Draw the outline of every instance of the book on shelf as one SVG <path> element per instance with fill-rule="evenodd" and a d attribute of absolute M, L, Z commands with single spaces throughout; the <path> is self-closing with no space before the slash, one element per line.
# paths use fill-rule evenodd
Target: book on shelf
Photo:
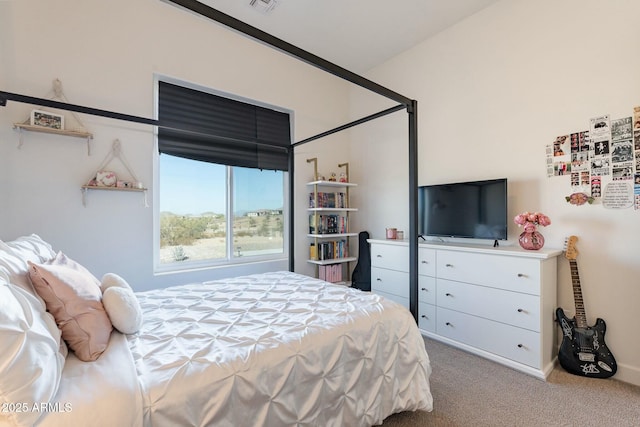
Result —
<path fill-rule="evenodd" d="M 317 192 L 317 207 L 316 202 L 315 193 L 311 192 L 309 195 L 309 208 L 348 208 L 347 204 L 346 193 L 342 192 Z"/>
<path fill-rule="evenodd" d="M 322 261 L 325 260 L 337 259 L 344 258 L 348 257 L 348 245 L 347 240 L 343 239 L 338 241 L 319 242 L 316 249 L 318 258 L 315 258 Z"/>
<path fill-rule="evenodd" d="M 346 217 L 339 215 L 321 215 L 311 214 L 309 217 L 309 234 L 339 234 L 348 232 L 347 227 L 347 222 Z"/>

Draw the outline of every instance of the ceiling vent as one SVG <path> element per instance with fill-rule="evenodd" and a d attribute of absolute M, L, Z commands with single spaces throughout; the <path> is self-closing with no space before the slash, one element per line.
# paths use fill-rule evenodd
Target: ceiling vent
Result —
<path fill-rule="evenodd" d="M 266 14 L 272 11 L 277 6 L 278 2 L 277 0 L 250 0 L 250 6 L 251 6 L 262 13 Z"/>

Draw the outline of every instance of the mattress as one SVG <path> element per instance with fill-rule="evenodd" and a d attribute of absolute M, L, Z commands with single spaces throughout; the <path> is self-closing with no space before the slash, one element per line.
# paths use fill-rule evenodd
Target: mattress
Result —
<path fill-rule="evenodd" d="M 168 426 L 369 426 L 378 424 L 395 412 L 432 409 L 432 398 L 429 387 L 430 365 L 422 338 L 411 314 L 402 306 L 379 296 L 289 272 L 276 272 L 180 286 L 137 293 L 144 315 L 144 324 L 139 334 L 127 336 L 142 392 L 144 425 L 157 427 Z"/>

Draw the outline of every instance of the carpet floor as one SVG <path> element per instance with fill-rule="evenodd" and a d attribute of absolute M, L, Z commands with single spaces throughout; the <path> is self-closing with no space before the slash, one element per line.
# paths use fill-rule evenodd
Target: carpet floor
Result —
<path fill-rule="evenodd" d="M 431 389 L 434 400 L 434 410 L 430 412 L 419 411 L 397 413 L 385 419 L 382 427 L 450 426 L 473 426 L 477 427 L 522 426 L 640 427 L 640 388 L 614 379 L 594 379 L 569 374 L 558 366 L 551 373 L 546 382 L 477 356 L 430 339 L 425 338 L 425 345 L 430 358 L 433 371 L 430 379 Z"/>

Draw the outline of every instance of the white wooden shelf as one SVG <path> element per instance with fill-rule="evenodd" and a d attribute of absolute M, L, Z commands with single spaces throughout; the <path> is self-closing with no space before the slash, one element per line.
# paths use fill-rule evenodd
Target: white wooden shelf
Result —
<path fill-rule="evenodd" d="M 312 186 L 314 185 L 332 187 L 353 187 L 357 186 L 357 184 L 348 182 L 330 181 L 312 181 L 314 182 L 309 182 L 308 181 L 307 186 Z"/>
<path fill-rule="evenodd" d="M 308 234 L 307 237 L 312 238 L 316 238 L 320 239 L 325 238 L 330 238 L 349 237 L 353 237 L 358 235 L 358 233 L 331 233 L 327 234 Z"/>
<path fill-rule="evenodd" d="M 309 213 L 310 212 L 355 212 L 359 210 L 356 208 L 308 208 Z"/>
<path fill-rule="evenodd" d="M 328 265 L 332 264 L 345 263 L 357 261 L 357 257 L 345 257 L 343 258 L 338 258 L 323 260 L 316 260 L 308 259 L 308 262 L 313 264 L 320 265 Z"/>

